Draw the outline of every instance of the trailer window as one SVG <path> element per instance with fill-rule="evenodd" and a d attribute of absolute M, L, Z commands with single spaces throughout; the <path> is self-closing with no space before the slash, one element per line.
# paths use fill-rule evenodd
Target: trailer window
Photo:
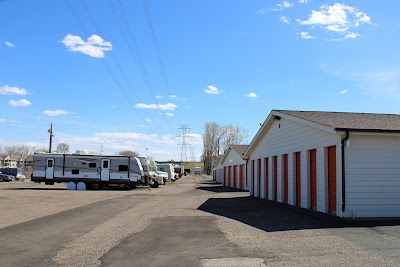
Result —
<path fill-rule="evenodd" d="M 119 171 L 124 172 L 124 171 L 128 171 L 128 165 L 119 165 Z"/>
<path fill-rule="evenodd" d="M 89 163 L 89 168 L 96 168 L 96 163 Z"/>
<path fill-rule="evenodd" d="M 86 162 L 82 162 L 82 165 L 86 165 Z"/>
<path fill-rule="evenodd" d="M 103 168 L 108 168 L 108 162 L 109 161 L 105 160 L 103 162 Z"/>
<path fill-rule="evenodd" d="M 48 160 L 48 164 L 47 167 L 53 167 L 53 160 Z"/>
<path fill-rule="evenodd" d="M 79 173 L 79 169 L 72 169 L 72 174 L 78 175 Z"/>

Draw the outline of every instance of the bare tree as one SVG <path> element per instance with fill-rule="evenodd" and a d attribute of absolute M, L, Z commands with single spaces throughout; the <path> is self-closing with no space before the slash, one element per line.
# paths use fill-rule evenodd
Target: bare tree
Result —
<path fill-rule="evenodd" d="M 35 147 L 24 145 L 12 145 L 14 146 L 6 147 L 5 150 L 6 154 L 11 155 L 19 156 L 24 159 L 28 156 L 33 154 L 34 148 Z"/>
<path fill-rule="evenodd" d="M 134 157 L 138 157 L 140 155 L 137 152 L 129 150 L 123 150 L 125 151 L 120 151 L 116 154 L 119 155 Z"/>
<path fill-rule="evenodd" d="M 244 129 L 239 126 L 229 125 L 223 127 L 223 139 L 221 144 L 221 148 L 222 154 L 228 149 L 230 145 L 238 145 L 242 144 L 246 140 L 248 136 L 248 132 Z"/>
<path fill-rule="evenodd" d="M 70 147 L 68 144 L 64 143 L 60 143 L 57 145 L 56 152 L 59 153 L 69 153 Z"/>
<path fill-rule="evenodd" d="M 204 164 L 204 170 L 207 175 L 211 174 L 212 168 L 218 159 L 218 157 L 226 151 L 230 145 L 235 145 L 242 144 L 248 136 L 247 131 L 242 128 L 238 126 L 229 125 L 225 126 L 221 126 L 214 122 L 210 122 L 205 124 L 203 139 L 203 149 L 202 160 Z"/>

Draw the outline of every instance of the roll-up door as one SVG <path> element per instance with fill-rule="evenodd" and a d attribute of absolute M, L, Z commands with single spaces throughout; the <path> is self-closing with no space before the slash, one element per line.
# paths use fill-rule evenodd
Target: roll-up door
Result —
<path fill-rule="evenodd" d="M 296 191 L 296 202 L 295 204 L 299 206 L 301 205 L 301 161 L 300 152 L 296 152 L 295 155 L 295 173 Z"/>
<path fill-rule="evenodd" d="M 255 169 L 254 164 L 255 164 L 255 160 L 252 160 L 251 163 L 251 195 L 255 196 L 254 195 L 254 178 L 255 180 L 254 173 Z"/>
<path fill-rule="evenodd" d="M 232 187 L 232 166 L 229 166 L 228 169 L 228 186 L 231 187 Z"/>
<path fill-rule="evenodd" d="M 277 175 L 278 177 L 277 168 L 277 156 L 274 156 L 273 159 L 273 198 L 276 202 L 277 198 Z"/>
<path fill-rule="evenodd" d="M 268 158 L 264 158 L 264 172 L 265 188 L 264 186 L 265 192 L 265 199 L 268 199 Z"/>
<path fill-rule="evenodd" d="M 233 187 L 236 188 L 237 188 L 237 184 L 238 172 L 238 165 L 236 165 L 232 168 L 234 168 L 233 171 L 234 171 L 233 180 L 234 178 L 233 183 Z"/>
<path fill-rule="evenodd" d="M 288 203 L 288 156 L 289 155 L 285 154 L 283 156 L 283 178 L 284 196 L 284 203 Z"/>
<path fill-rule="evenodd" d="M 328 147 L 328 205 L 329 211 L 336 211 L 336 146 L 330 146 L 332 147 Z"/>
<path fill-rule="evenodd" d="M 317 206 L 317 187 L 316 168 L 316 149 L 314 149 L 309 151 L 309 159 L 310 171 L 309 175 L 310 181 L 310 196 L 311 208 L 316 208 Z"/>
<path fill-rule="evenodd" d="M 243 189 L 244 191 L 245 187 L 245 165 L 243 164 L 241 165 L 240 166 L 240 189 Z"/>
<path fill-rule="evenodd" d="M 257 170 L 258 168 L 257 175 L 258 179 L 257 186 L 258 194 L 257 192 L 257 197 L 260 197 L 261 187 L 261 158 L 257 160 Z"/>

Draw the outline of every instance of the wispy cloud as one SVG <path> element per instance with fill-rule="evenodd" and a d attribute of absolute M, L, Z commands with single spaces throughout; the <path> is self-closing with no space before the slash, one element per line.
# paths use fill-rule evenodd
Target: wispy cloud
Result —
<path fill-rule="evenodd" d="M 302 38 L 305 39 L 313 39 L 317 37 L 311 36 L 309 32 L 302 32 L 300 33 Z"/>
<path fill-rule="evenodd" d="M 293 7 L 294 5 L 293 3 L 286 1 L 282 1 L 282 2 L 277 4 L 274 8 L 263 8 L 259 10 L 258 9 L 258 13 L 264 15 L 268 13 L 281 11 L 285 9 Z"/>
<path fill-rule="evenodd" d="M 7 121 L 7 120 L 3 118 L 0 118 L 0 123 L 8 122 Z"/>
<path fill-rule="evenodd" d="M 221 93 L 221 90 L 218 88 L 214 86 L 211 85 L 207 87 L 208 88 L 203 91 L 206 92 L 208 94 L 210 94 L 217 95 Z"/>
<path fill-rule="evenodd" d="M 310 16 L 305 20 L 297 19 L 296 21 L 301 25 L 310 27 L 310 29 L 314 29 L 318 27 L 317 29 L 322 29 L 328 32 L 338 34 L 342 36 L 340 39 L 354 39 L 360 36 L 360 34 L 352 32 L 362 24 L 371 24 L 371 18 L 367 14 L 357 10 L 356 8 L 343 4 L 336 3 L 332 5 L 322 5 L 319 10 L 312 10 Z M 334 40 L 338 40 L 337 38 Z"/>
<path fill-rule="evenodd" d="M 91 56 L 91 57 L 102 58 L 104 57 L 104 51 L 112 51 L 112 44 L 109 42 L 107 42 L 98 35 L 93 35 L 88 38 L 86 42 L 80 37 L 75 35 L 67 34 L 61 42 L 71 51 L 78 52 Z"/>
<path fill-rule="evenodd" d="M 158 96 L 155 96 L 156 99 L 162 99 L 162 96 L 156 95 Z"/>
<path fill-rule="evenodd" d="M 151 121 L 152 123 L 152 119 L 146 118 L 145 121 L 150 123 Z"/>
<path fill-rule="evenodd" d="M 309 0 L 298 0 L 298 3 L 305 4 L 307 4 Z"/>
<path fill-rule="evenodd" d="M 338 92 L 341 94 L 347 94 L 348 92 L 348 90 L 342 90 Z"/>
<path fill-rule="evenodd" d="M 70 113 L 64 110 L 44 110 L 43 112 L 42 110 L 42 115 L 50 116 L 54 117 L 55 116 L 63 115 L 67 115 Z"/>
<path fill-rule="evenodd" d="M 280 19 L 281 21 L 287 24 L 290 24 L 290 20 L 291 21 L 289 17 L 285 16 L 281 16 Z"/>
<path fill-rule="evenodd" d="M 372 96 L 376 98 L 381 98 L 387 100 L 400 102 L 400 68 L 396 67 L 378 70 L 370 71 L 327 71 L 334 75 L 353 82 L 362 90 Z"/>
<path fill-rule="evenodd" d="M 0 94 L 3 95 L 27 95 L 28 93 L 28 91 L 23 88 L 13 87 L 6 85 L 0 87 Z"/>
<path fill-rule="evenodd" d="M 173 103 L 161 104 L 150 104 L 138 103 L 140 104 L 136 104 L 135 107 L 141 109 L 151 109 L 168 110 L 174 110 L 178 107 L 177 105 Z"/>
<path fill-rule="evenodd" d="M 170 117 L 174 116 L 174 113 L 167 112 L 166 115 Z"/>
<path fill-rule="evenodd" d="M 250 93 L 245 95 L 246 97 L 251 98 L 257 98 L 258 97 L 256 93 L 250 92 Z"/>
<path fill-rule="evenodd" d="M 8 41 L 4 42 L 5 45 L 12 48 L 15 48 L 15 44 L 14 44 L 11 42 Z"/>
<path fill-rule="evenodd" d="M 22 99 L 18 101 L 14 100 L 10 100 L 9 103 L 10 106 L 19 107 L 23 107 L 32 105 L 31 104 L 31 102 L 25 99 Z"/>

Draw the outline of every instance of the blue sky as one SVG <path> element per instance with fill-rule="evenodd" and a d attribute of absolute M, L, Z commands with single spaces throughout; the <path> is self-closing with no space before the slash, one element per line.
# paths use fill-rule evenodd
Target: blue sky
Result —
<path fill-rule="evenodd" d="M 335 111 L 388 113 L 400 113 L 400 18 L 398 14 L 400 1 L 340 1 L 294 0 L 290 1 L 172 0 L 63 0 L 46 1 L 0 0 L 0 15 L 2 22 L 0 31 L 0 146 L 27 145 L 47 149 L 49 137 L 47 131 L 51 122 L 54 130 L 54 147 L 61 142 L 69 144 L 72 150 L 111 154 L 123 150 L 133 150 L 158 160 L 180 159 L 182 142 L 180 125 L 188 125 L 187 160 L 199 160 L 202 149 L 202 137 L 205 122 L 238 125 L 248 131 L 250 141 L 272 109 Z"/>

